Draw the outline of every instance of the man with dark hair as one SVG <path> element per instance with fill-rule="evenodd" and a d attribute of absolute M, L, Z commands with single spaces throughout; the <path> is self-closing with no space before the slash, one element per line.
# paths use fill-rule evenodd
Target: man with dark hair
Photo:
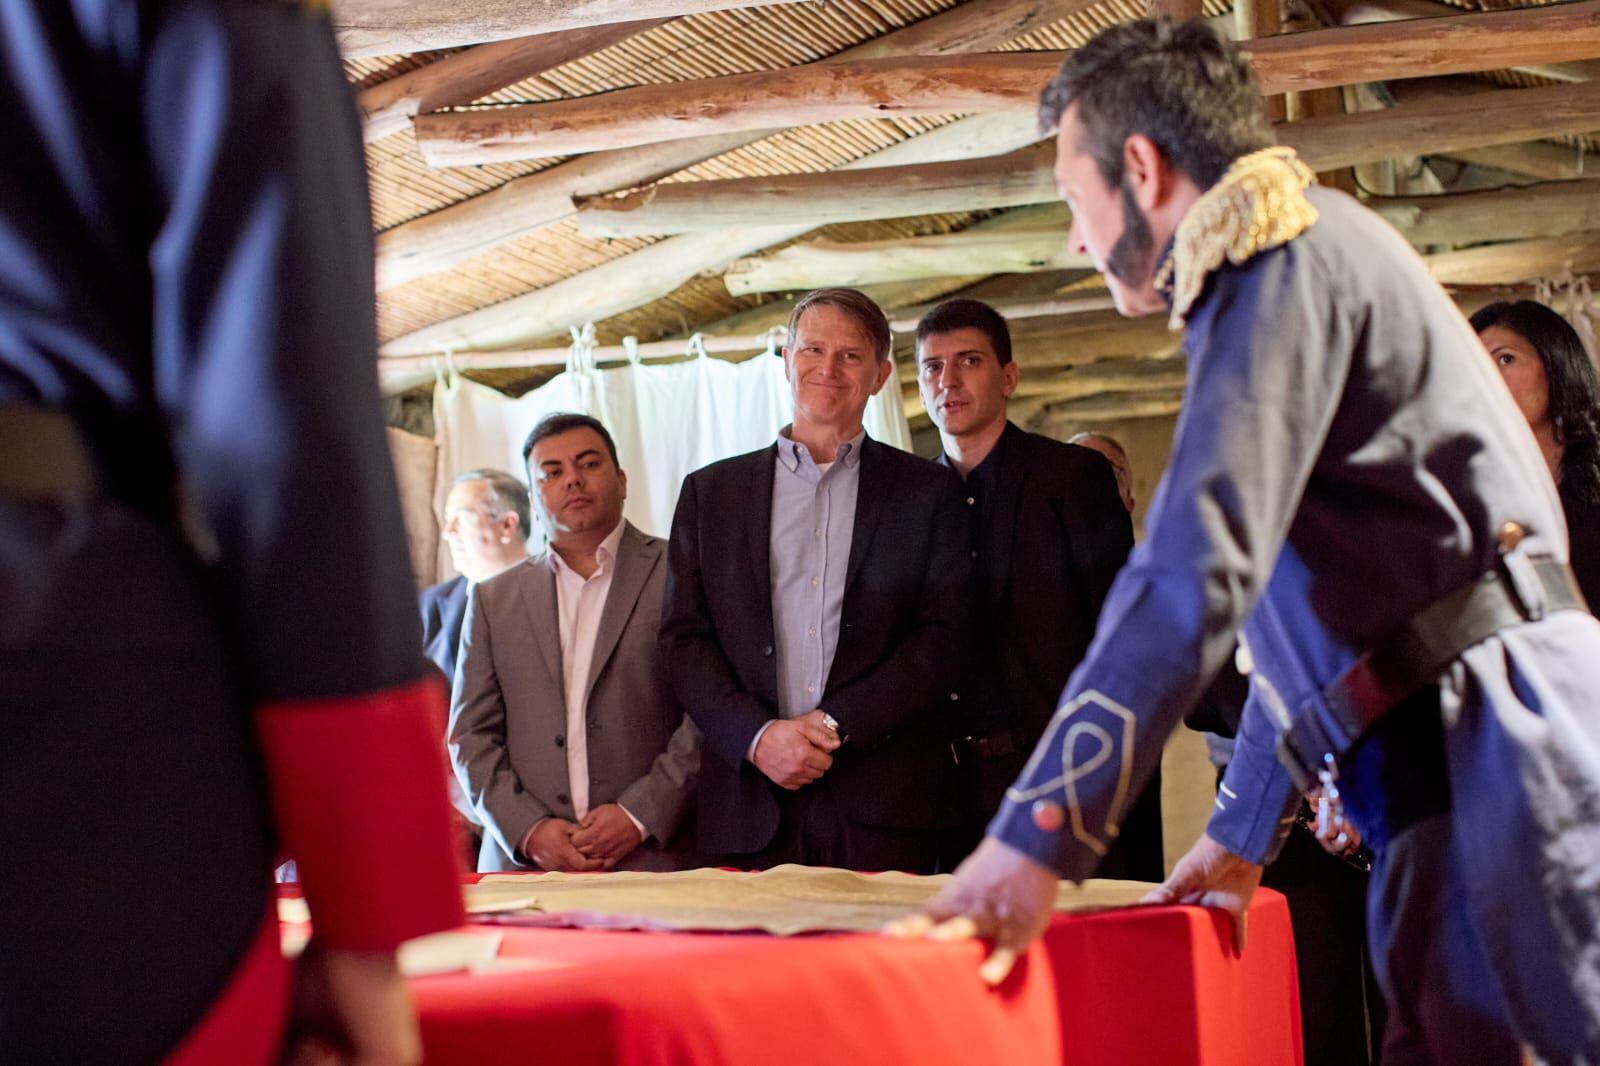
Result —
<path fill-rule="evenodd" d="M 686 478 L 673 523 L 662 643 L 674 689 L 706 738 L 699 831 L 705 851 L 717 862 L 753 869 L 794 862 L 858 869 L 933 872 L 942 836 L 954 823 L 949 725 L 964 661 L 970 575 L 958 481 L 950 471 L 867 438 L 862 421 L 867 402 L 891 377 L 889 324 L 875 304 L 855 290 L 833 289 L 811 293 L 795 307 L 783 356 L 796 413 L 773 447 L 713 464 Z"/>
<path fill-rule="evenodd" d="M 541 869 L 574 872 L 606 869 L 671 870 L 689 866 L 694 854 L 691 812 L 700 758 L 698 734 L 675 701 L 662 673 L 657 640 L 666 567 L 664 542 L 640 532 L 622 517 L 627 481 L 605 427 L 588 415 L 549 414 L 530 432 L 525 448 L 534 497 L 550 548 L 472 587 L 452 703 L 449 743 L 458 779 L 485 834 L 477 861 L 479 870 Z"/>
<path fill-rule="evenodd" d="M 962 788 L 962 819 L 946 858 L 950 865 L 969 854 L 1050 720 L 1063 686 L 1090 644 L 1103 598 L 1133 544 L 1132 527 L 1107 464 L 1091 452 L 1022 430 L 1007 419 L 1007 401 L 1019 379 L 1006 319 L 986 303 L 954 298 L 931 309 L 918 323 L 916 354 L 921 402 L 940 432 L 943 449 L 939 461 L 964 479 L 969 548 L 975 567 L 975 616 L 970 672 L 957 703 L 956 732 L 951 748 Z M 1164 873 L 1159 772 L 1131 808 L 1121 836 L 1098 867 L 1097 876 L 1160 881 Z"/>
<path fill-rule="evenodd" d="M 998 939 L 993 971 L 1046 925 L 1058 876 L 1085 877 L 1114 836 L 1128 797 L 1156 764 L 1164 739 L 1229 656 L 1242 623 L 1252 683 L 1235 750 L 1208 830 L 1152 900 L 1220 904 L 1240 918 L 1307 785 L 1321 783 L 1325 822 L 1348 816 L 1375 850 L 1368 936 L 1390 1010 L 1386 1060 L 1515 1064 L 1525 1044 L 1537 1058 L 1576 1063 L 1600 1057 L 1600 723 L 1591 699 L 1600 686 L 1600 627 L 1574 590 L 1559 499 L 1535 442 L 1462 316 L 1403 238 L 1350 198 L 1321 188 L 1290 149 L 1273 148 L 1245 56 L 1203 24 L 1140 20 L 1105 31 L 1069 57 L 1045 98 L 1044 119 L 1059 123 L 1056 182 L 1074 212 L 1070 246 L 1096 257 L 1124 314 L 1163 312 L 1186 329 L 1189 380 L 1169 466 L 1133 554 L 1109 594 L 1095 643 L 1067 686 L 1054 721 L 979 847 L 930 910 Z"/>
<path fill-rule="evenodd" d="M 512 475 L 492 468 L 467 471 L 456 478 L 445 502 L 443 536 L 458 574 L 455 578 L 428 587 L 419 594 L 424 653 L 438 667 L 447 685 L 452 683 L 470 583 L 482 582 L 514 565 L 527 556 L 526 542 L 531 533 L 529 490 Z"/>

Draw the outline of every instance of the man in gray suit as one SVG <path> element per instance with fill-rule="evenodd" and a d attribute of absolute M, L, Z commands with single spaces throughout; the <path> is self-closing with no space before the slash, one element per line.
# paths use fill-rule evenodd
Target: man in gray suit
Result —
<path fill-rule="evenodd" d="M 602 423 L 583 414 L 551 414 L 538 423 L 523 448 L 534 500 L 549 541 L 548 549 L 472 588 L 452 698 L 449 745 L 455 771 L 486 831 L 477 866 L 482 871 L 536 868 L 573 872 L 607 869 L 670 870 L 692 865 L 694 845 L 689 815 L 699 776 L 700 739 L 661 674 L 657 639 L 666 570 L 665 541 L 643 534 L 621 517 L 627 478 L 618 465 L 614 443 Z"/>

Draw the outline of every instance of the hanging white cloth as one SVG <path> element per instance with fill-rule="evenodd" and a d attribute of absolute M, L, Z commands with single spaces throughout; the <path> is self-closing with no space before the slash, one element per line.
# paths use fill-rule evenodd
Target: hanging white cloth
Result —
<path fill-rule="evenodd" d="M 575 332 L 566 370 L 541 387 L 515 399 L 452 374 L 441 375 L 433 392 L 438 458 L 435 504 L 441 510 L 451 482 L 458 474 L 481 467 L 500 468 L 527 479 L 521 451 L 528 432 L 546 414 L 567 411 L 590 414 L 605 424 L 616 442 L 620 464 L 629 477 L 624 516 L 641 530 L 666 536 L 683 480 L 691 472 L 714 461 L 766 446 L 793 417 L 792 396 L 775 348 L 739 364 L 711 357 L 692 339 L 688 362 L 649 365 L 633 360 L 619 367 L 600 369 L 594 365 L 592 328 Z M 908 451 L 912 442 L 895 373 L 869 403 L 864 416 L 865 429 L 874 439 Z M 438 562 L 441 580 L 454 572 L 442 544 Z"/>

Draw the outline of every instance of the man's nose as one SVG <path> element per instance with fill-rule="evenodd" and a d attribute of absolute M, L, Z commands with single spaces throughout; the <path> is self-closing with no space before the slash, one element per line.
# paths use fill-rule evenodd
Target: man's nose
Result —
<path fill-rule="evenodd" d="M 1067 236 L 1069 254 L 1076 255 L 1086 255 L 1088 251 L 1077 216 L 1074 215 Z"/>
<path fill-rule="evenodd" d="M 961 382 L 960 369 L 955 362 L 951 361 L 945 363 L 941 368 L 937 377 L 937 384 L 941 390 L 959 386 Z"/>

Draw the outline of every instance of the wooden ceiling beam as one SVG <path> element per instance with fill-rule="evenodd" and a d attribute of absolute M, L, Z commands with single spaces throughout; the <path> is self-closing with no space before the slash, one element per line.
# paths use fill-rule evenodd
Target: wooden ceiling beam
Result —
<path fill-rule="evenodd" d="M 377 237 L 377 285 L 379 292 L 453 267 L 463 261 L 567 219 L 576 211 L 570 197 L 599 195 L 644 184 L 760 140 L 773 130 L 686 139 L 640 148 L 582 156 L 510 182 L 494 190 L 388 230 Z M 986 50 L 1092 5 L 1093 0 L 970 0 L 960 5 L 846 50 L 822 63 L 900 55 L 943 55 Z M 1034 137 L 999 148 L 974 142 L 968 155 L 983 155 L 1015 149 Z M 995 116 L 987 129 L 1008 124 L 1019 129 L 1032 121 L 1026 116 Z"/>
<path fill-rule="evenodd" d="M 519 82 L 663 24 L 672 19 L 663 18 L 582 28 L 560 33 L 540 34 L 475 46 L 362 90 L 356 98 L 363 117 L 363 138 L 368 144 L 409 128 L 412 118 L 420 113 L 468 104 Z"/>
<path fill-rule="evenodd" d="M 701 273 L 722 270 L 735 259 L 801 236 L 813 227 L 793 224 L 729 228 L 665 240 L 525 294 L 393 339 L 380 347 L 384 355 L 423 355 L 445 350 L 490 350 L 523 346 L 590 321 L 599 321 L 660 298 Z M 850 164 L 847 169 L 964 157 L 970 152 L 973 139 L 993 138 L 994 116 L 973 116 L 896 144 Z M 1024 142 L 1036 132 L 1030 126 L 1013 123 L 1008 135 Z"/>
<path fill-rule="evenodd" d="M 412 53 L 482 44 L 537 34 L 550 34 L 602 25 L 640 21 L 714 11 L 772 5 L 786 0 L 332 0 L 333 22 L 342 53 L 348 58 Z"/>
<path fill-rule="evenodd" d="M 1538 141 L 1459 150 L 1447 153 L 1448 157 L 1463 162 L 1496 169 L 1545 181 L 1592 180 L 1600 175 L 1600 166 L 1590 161 L 1582 151 L 1564 146 Z"/>
<path fill-rule="evenodd" d="M 1030 112 L 1065 53 L 993 53 L 959 58 L 919 56 L 845 62 L 622 90 L 571 100 L 418 117 L 415 128 L 424 158 L 435 165 L 465 165 L 621 148 L 686 137 L 885 116 L 1017 111 Z M 1548 6 L 1333 28 L 1245 41 L 1263 94 L 1600 57 L 1600 0 L 1579 1 Z"/>
<path fill-rule="evenodd" d="M 1057 224 L 1045 229 L 1010 233 L 956 233 L 896 240 L 847 243 L 821 242 L 793 245 L 772 255 L 735 261 L 724 275 L 729 292 L 737 296 L 753 293 L 807 290 L 825 285 L 855 286 L 865 284 L 964 275 L 1036 272 L 1057 269 L 1093 269 L 1093 259 L 1068 251 L 1065 225 Z"/>
<path fill-rule="evenodd" d="M 968 159 L 908 167 L 666 184 L 622 197 L 586 201 L 577 218 L 580 231 L 597 236 L 628 236 L 691 232 L 766 221 L 804 223 L 811 226 L 940 212 L 1050 202 L 1056 198 L 1052 146 L 1044 143 L 1002 158 Z M 1385 110 L 1307 119 L 1277 126 L 1280 141 L 1295 147 L 1314 170 L 1323 171 L 1424 153 L 1445 153 L 1600 128 L 1600 83 L 1483 92 L 1468 96 L 1438 95 L 1403 102 Z"/>
<path fill-rule="evenodd" d="M 1413 243 L 1422 246 L 1447 245 L 1563 236 L 1584 231 L 1600 231 L 1600 182 L 1573 181 L 1485 191 L 1431 196 L 1373 198 L 1367 203 Z"/>
<path fill-rule="evenodd" d="M 1427 256 L 1425 260 L 1435 278 L 1443 285 L 1505 285 L 1557 276 L 1568 270 L 1578 273 L 1600 269 L 1600 231 L 1488 245 Z"/>

